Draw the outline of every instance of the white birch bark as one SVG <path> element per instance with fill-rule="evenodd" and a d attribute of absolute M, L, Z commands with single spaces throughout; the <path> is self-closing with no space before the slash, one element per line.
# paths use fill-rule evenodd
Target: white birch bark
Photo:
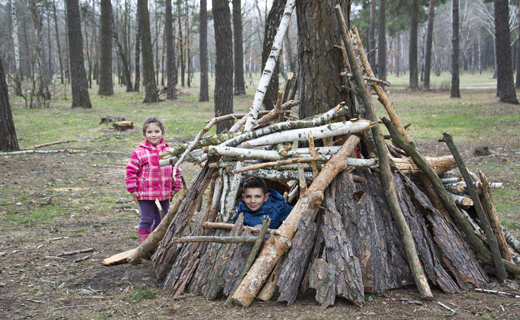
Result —
<path fill-rule="evenodd" d="M 225 192 L 221 198 L 221 205 L 220 218 L 221 222 L 228 223 L 233 219 L 234 215 L 234 207 L 241 177 L 243 177 L 241 173 L 236 174 L 230 173 L 233 171 L 229 171 L 223 174 L 225 189 L 224 187 Z M 242 162 L 237 161 L 236 166 L 238 171 L 242 166 Z M 227 182 L 227 188 L 225 187 Z"/>
<path fill-rule="evenodd" d="M 321 139 L 333 136 L 362 132 L 368 130 L 373 126 L 370 121 L 364 120 L 360 120 L 355 122 L 348 121 L 330 124 L 313 128 L 299 129 L 273 133 L 256 139 L 244 142 L 243 145 L 248 146 L 257 146 L 287 142 L 298 141 L 307 141 L 309 131 L 313 138 L 314 139 Z"/>
<path fill-rule="evenodd" d="M 250 132 L 248 132 L 220 144 L 223 146 L 231 146 L 233 147 L 238 145 L 245 141 L 260 137 L 269 134 L 276 132 L 301 128 L 310 128 L 326 124 L 328 121 L 338 117 L 346 115 L 349 111 L 347 106 L 338 105 L 338 106 L 324 113 L 307 120 L 294 121 L 278 123 Z"/>
<path fill-rule="evenodd" d="M 336 153 L 341 147 L 342 146 L 329 146 L 327 147 L 318 147 L 317 146 L 316 151 L 318 155 L 332 155 Z M 296 148 L 298 149 L 293 149 L 288 151 L 287 156 L 296 156 L 300 155 L 311 154 L 310 153 L 308 148 Z"/>
<path fill-rule="evenodd" d="M 16 77 L 18 77 L 18 73 L 21 71 L 20 64 L 19 46 L 18 33 L 17 7 L 16 0 L 12 1 L 11 2 L 11 10 L 12 28 L 12 32 L 11 34 L 13 41 L 14 58 L 15 62 L 15 71 Z"/>
<path fill-rule="evenodd" d="M 253 176 L 266 179 L 285 181 L 298 181 L 299 177 L 298 175 L 298 171 L 279 171 L 273 170 L 257 169 L 246 172 L 248 176 Z M 312 172 L 304 172 L 306 183 L 311 184 L 313 180 Z"/>
<path fill-rule="evenodd" d="M 200 149 L 198 149 L 193 151 L 186 155 L 184 161 L 188 161 L 202 163 L 202 162 L 207 160 L 207 154 L 206 154 Z M 175 164 L 178 160 L 180 158 L 176 157 L 170 157 L 172 158 L 164 159 L 160 160 L 159 163 L 161 167 L 164 166 L 171 165 Z"/>
<path fill-rule="evenodd" d="M 253 127 L 257 119 L 259 110 L 261 106 L 275 67 L 282 47 L 284 37 L 286 33 L 296 2 L 295 0 L 288 0 L 285 7 L 284 13 L 282 18 L 276 35 L 274 39 L 272 48 L 269 57 L 267 61 L 255 95 L 253 103 L 249 111 L 249 115 L 242 119 L 246 119 L 244 131 L 250 131 Z M 240 121 L 235 124 L 239 127 L 245 122 Z"/>

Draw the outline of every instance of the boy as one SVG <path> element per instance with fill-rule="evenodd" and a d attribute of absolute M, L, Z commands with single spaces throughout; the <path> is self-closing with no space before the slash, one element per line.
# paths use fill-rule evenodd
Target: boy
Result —
<path fill-rule="evenodd" d="M 242 198 L 235 208 L 237 214 L 232 222 L 236 222 L 237 218 L 240 213 L 244 213 L 244 225 L 255 227 L 262 227 L 262 220 L 269 216 L 271 220 L 270 227 L 272 229 L 277 229 L 287 217 L 291 211 L 293 207 L 285 203 L 284 197 L 276 191 L 271 189 L 267 189 L 266 185 L 263 179 L 255 177 L 249 177 L 245 182 L 243 186 L 243 191 Z"/>

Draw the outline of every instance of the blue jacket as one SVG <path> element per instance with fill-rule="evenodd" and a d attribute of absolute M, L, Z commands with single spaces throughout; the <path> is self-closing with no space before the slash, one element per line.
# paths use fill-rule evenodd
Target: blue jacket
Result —
<path fill-rule="evenodd" d="M 244 213 L 244 225 L 249 226 L 254 226 L 262 223 L 261 218 L 265 219 L 268 215 L 271 218 L 270 229 L 277 229 L 287 217 L 293 208 L 293 207 L 285 203 L 284 197 L 276 191 L 271 189 L 267 189 L 267 193 L 269 194 L 269 198 L 258 211 L 253 212 L 247 207 L 243 200 L 240 201 L 235 208 L 237 214 L 232 222 L 236 222 L 240 213 Z"/>

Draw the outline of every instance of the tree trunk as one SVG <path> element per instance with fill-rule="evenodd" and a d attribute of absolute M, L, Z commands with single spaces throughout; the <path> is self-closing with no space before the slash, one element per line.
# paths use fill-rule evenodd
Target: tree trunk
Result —
<path fill-rule="evenodd" d="M 15 76 L 14 78 L 15 84 L 14 86 L 16 96 L 22 96 L 21 82 L 22 78 L 22 72 L 20 56 L 19 49 L 18 29 L 17 8 L 17 2 L 12 0 L 11 5 L 11 9 L 12 31 L 11 36 L 13 40 L 14 60 L 14 65 Z M 58 45 L 58 52 L 59 50 L 59 43 Z M 63 76 L 62 78 L 62 84 L 63 82 Z M 58 39 L 58 36 L 55 37 Z"/>
<path fill-rule="evenodd" d="M 409 88 L 413 90 L 419 90 L 418 71 L 418 23 L 419 5 L 418 0 L 412 0 L 411 15 L 410 39 L 409 50 Z M 453 1 L 459 1 L 455 0 Z"/>
<path fill-rule="evenodd" d="M 167 99 L 173 100 L 177 99 L 175 89 L 175 74 L 176 70 L 175 61 L 175 51 L 173 29 L 172 3 L 172 0 L 165 0 L 166 7 L 165 18 L 165 33 L 167 49 Z"/>
<path fill-rule="evenodd" d="M 78 0 L 66 0 L 67 13 L 69 46 L 70 64 L 70 71 L 72 98 L 72 108 L 80 107 L 85 108 L 92 108 L 88 91 L 88 85 L 84 66 L 83 45 L 83 38 L 81 32 L 77 32 L 81 29 L 80 18 L 80 14 Z"/>
<path fill-rule="evenodd" d="M 110 0 L 100 0 L 100 7 L 101 13 L 99 22 L 100 26 L 99 30 L 100 34 L 100 44 L 99 48 L 100 52 L 100 64 L 99 87 L 98 94 L 100 95 L 109 96 L 114 94 L 113 90 L 112 71 L 112 29 L 111 25 L 112 21 L 112 6 Z"/>
<path fill-rule="evenodd" d="M 500 102 L 504 102 L 518 104 L 518 102 L 514 85 L 513 70 L 511 66 L 510 31 L 509 30 L 509 8 L 507 0 L 494 0 L 495 16 L 495 32 L 496 50 L 497 82 L 497 95 L 499 96 Z"/>
<path fill-rule="evenodd" d="M 244 73 L 243 67 L 244 61 L 243 45 L 242 26 L 241 0 L 233 0 L 233 24 L 234 46 L 234 60 L 235 82 L 235 86 L 234 95 L 241 95 L 246 94 L 245 88 Z"/>
<path fill-rule="evenodd" d="M 518 89 L 520 89 L 520 26 L 519 24 L 518 31 L 518 35 L 519 39 L 517 41 L 517 46 L 516 65 L 516 84 L 515 88 Z M 520 11 L 519 9 L 518 16 L 519 21 L 520 19 Z M 520 6 L 520 2 L 519 0 L 519 4 Z"/>
<path fill-rule="evenodd" d="M 0 58 L 0 151 L 4 152 L 15 151 L 19 151 L 19 147 L 17 138 L 13 119 L 9 99 L 8 90 L 8 86 L 6 82 L 6 73 L 3 67 L 2 61 Z"/>
<path fill-rule="evenodd" d="M 299 109 L 299 115 L 300 119 L 324 112 L 344 101 L 349 101 L 349 92 L 337 89 L 342 86 L 342 78 L 340 74 L 345 68 L 342 52 L 333 46 L 341 42 L 341 36 L 335 20 L 334 4 L 339 3 L 343 9 L 345 18 L 350 16 L 350 2 L 343 0 L 335 3 L 328 1 L 321 1 L 313 0 L 309 1 L 297 0 L 296 5 L 298 21 L 299 38 L 298 43 L 299 93 L 301 103 Z M 346 26 L 349 27 L 349 21 Z"/>
<path fill-rule="evenodd" d="M 199 46 L 200 54 L 199 52 L 200 64 L 200 86 L 199 101 L 209 101 L 208 67 L 207 28 L 208 21 L 207 10 L 207 0 L 200 0 L 200 12 L 199 35 Z"/>
<path fill-rule="evenodd" d="M 459 88 L 460 84 L 459 73 L 459 27 L 459 0 L 453 0 L 452 5 L 452 71 L 451 89 L 450 98 L 460 98 L 460 92 Z"/>
<path fill-rule="evenodd" d="M 376 47 L 375 31 L 376 11 L 376 0 L 371 0 L 370 3 L 370 14 L 369 25 L 368 44 L 368 48 L 369 62 L 371 66 L 371 68 L 377 72 L 376 63 L 376 52 L 374 51 Z"/>
<path fill-rule="evenodd" d="M 184 66 L 185 68 L 184 53 L 184 48 L 182 30 L 182 23 L 181 18 L 182 14 L 181 5 L 182 0 L 177 0 L 177 13 L 179 28 L 178 36 L 179 50 L 179 62 L 178 67 L 180 67 L 181 71 L 180 70 L 181 78 L 181 87 L 185 87 L 185 73 Z"/>
<path fill-rule="evenodd" d="M 287 0 L 274 0 L 266 20 L 262 50 L 262 71 L 263 71 L 269 58 L 278 27 L 280 24 L 286 3 Z M 264 106 L 266 110 L 273 110 L 277 98 L 279 85 L 278 81 L 279 65 L 280 64 L 276 63 L 266 92 L 263 101 Z"/>
<path fill-rule="evenodd" d="M 233 113 L 233 57 L 231 53 L 233 49 L 232 42 L 232 34 L 230 16 L 230 11 L 227 0 L 212 0 L 215 33 L 216 51 L 216 75 L 214 96 L 215 106 L 215 116 L 219 116 Z M 234 123 L 233 119 L 217 123 L 217 134 L 230 128 Z"/>
<path fill-rule="evenodd" d="M 131 76 L 130 65 L 128 60 L 127 62 L 127 55 L 126 55 L 123 47 L 119 41 L 119 39 L 117 29 L 114 22 L 113 15 L 112 17 L 112 27 L 111 25 L 113 40 L 114 38 L 114 44 L 116 45 L 117 53 L 121 60 L 123 72 L 124 79 L 124 83 L 126 86 L 126 92 L 132 92 L 133 90 Z M 111 75 L 112 77 L 112 72 Z"/>
<path fill-rule="evenodd" d="M 141 52 L 140 54 L 141 45 L 142 23 L 141 17 L 142 13 L 141 11 L 141 7 L 138 5 L 136 9 L 136 28 L 137 28 L 136 32 L 135 51 L 135 77 L 134 90 L 135 92 L 139 92 L 140 88 L 140 78 L 141 74 L 140 67 L 140 60 Z"/>
<path fill-rule="evenodd" d="M 151 40 L 150 24 L 148 6 L 148 0 L 139 0 L 138 3 L 141 12 L 140 17 L 140 23 L 142 27 L 141 37 L 142 49 L 143 66 L 145 87 L 145 97 L 143 102 L 155 102 L 159 100 L 155 80 L 153 58 L 153 48 Z"/>
<path fill-rule="evenodd" d="M 386 26 L 385 22 L 386 12 L 386 0 L 379 0 L 378 33 L 378 58 L 377 77 L 380 79 L 385 79 L 386 77 L 387 52 L 386 39 Z"/>
<path fill-rule="evenodd" d="M 428 19 L 426 41 L 426 47 L 424 67 L 424 72 L 423 91 L 431 91 L 430 85 L 431 63 L 432 50 L 433 38 L 434 20 L 435 8 L 435 0 L 430 0 L 429 5 Z"/>

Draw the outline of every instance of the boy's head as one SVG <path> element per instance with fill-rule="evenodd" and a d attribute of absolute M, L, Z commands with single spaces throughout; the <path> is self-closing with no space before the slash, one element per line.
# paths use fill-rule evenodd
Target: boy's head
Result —
<path fill-rule="evenodd" d="M 242 199 L 245 203 L 246 207 L 253 211 L 257 211 L 261 209 L 264 203 L 268 200 L 269 196 L 265 182 L 263 179 L 255 177 L 249 177 L 245 182 L 243 186 L 243 190 Z"/>

